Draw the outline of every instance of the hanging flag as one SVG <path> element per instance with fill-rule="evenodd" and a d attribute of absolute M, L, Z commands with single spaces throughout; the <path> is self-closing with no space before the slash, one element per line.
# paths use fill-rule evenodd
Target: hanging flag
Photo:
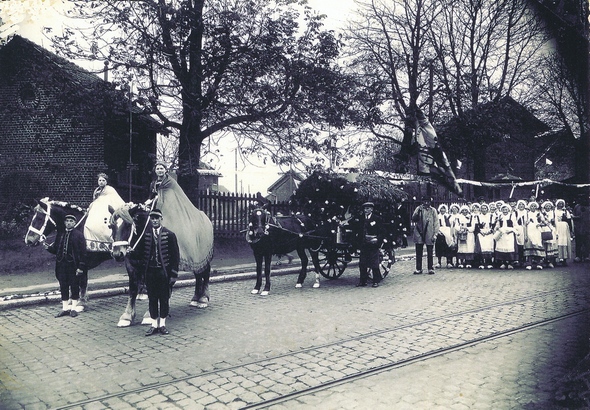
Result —
<path fill-rule="evenodd" d="M 444 185 L 458 195 L 462 195 L 462 190 L 458 183 L 453 170 L 448 160 L 446 155 L 440 146 L 436 132 L 430 122 L 425 116 L 421 110 L 417 108 L 416 117 L 416 126 L 415 141 L 419 147 L 418 160 L 418 174 L 430 176 Z"/>
<path fill-rule="evenodd" d="M 550 159 L 546 158 L 545 161 L 546 165 L 552 165 L 553 163 Z"/>

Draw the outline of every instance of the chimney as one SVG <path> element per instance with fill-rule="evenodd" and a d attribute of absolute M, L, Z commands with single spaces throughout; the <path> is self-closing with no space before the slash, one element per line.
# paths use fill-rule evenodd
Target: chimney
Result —
<path fill-rule="evenodd" d="M 104 61 L 104 81 L 107 82 L 108 82 L 108 61 Z"/>

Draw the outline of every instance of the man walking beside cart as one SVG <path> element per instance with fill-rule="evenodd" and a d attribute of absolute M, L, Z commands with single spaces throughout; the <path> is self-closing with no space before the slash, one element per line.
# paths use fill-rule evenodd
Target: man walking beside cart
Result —
<path fill-rule="evenodd" d="M 358 233 L 360 256 L 359 260 L 360 280 L 357 287 L 362 287 L 367 286 L 368 274 L 368 269 L 372 269 L 373 287 L 378 287 L 382 279 L 380 268 L 380 254 L 379 249 L 383 239 L 383 224 L 380 217 L 373 212 L 374 206 L 374 202 L 366 202 L 362 205 L 363 211 L 363 215 L 360 219 L 358 225 Z"/>

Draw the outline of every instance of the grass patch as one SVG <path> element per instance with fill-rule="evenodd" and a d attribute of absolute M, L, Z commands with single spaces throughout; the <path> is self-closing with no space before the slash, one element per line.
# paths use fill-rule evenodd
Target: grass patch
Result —
<path fill-rule="evenodd" d="M 0 275 L 14 273 L 20 273 L 34 271 L 40 271 L 53 268 L 55 263 L 55 256 L 46 251 L 42 246 L 30 247 L 26 246 L 22 238 L 13 238 L 0 240 Z"/>
<path fill-rule="evenodd" d="M 55 263 L 55 256 L 46 251 L 41 245 L 33 247 L 29 247 L 25 245 L 23 238 L 0 239 L 0 275 L 45 271 L 54 269 Z M 214 259 L 223 259 L 229 263 L 244 263 L 244 261 L 254 261 L 252 251 L 245 239 L 241 237 L 239 238 L 215 238 L 214 245 Z M 107 261 L 95 269 L 114 267 L 116 263 Z"/>

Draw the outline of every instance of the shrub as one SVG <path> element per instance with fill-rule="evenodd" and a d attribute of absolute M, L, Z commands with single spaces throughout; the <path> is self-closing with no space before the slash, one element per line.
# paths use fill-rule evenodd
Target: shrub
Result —
<path fill-rule="evenodd" d="M 10 239 L 14 238 L 20 234 L 22 234 L 21 226 L 14 219 L 10 221 L 0 221 L 0 239 Z"/>

